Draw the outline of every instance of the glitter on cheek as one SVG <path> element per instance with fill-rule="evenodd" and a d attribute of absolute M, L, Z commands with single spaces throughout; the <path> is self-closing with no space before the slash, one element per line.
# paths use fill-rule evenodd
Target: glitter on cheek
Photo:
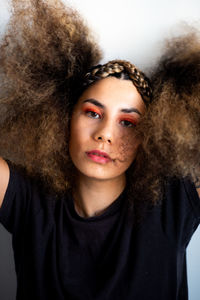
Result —
<path fill-rule="evenodd" d="M 118 145 L 117 146 L 118 152 L 117 150 L 118 156 L 117 154 L 116 160 L 117 160 L 124 163 L 125 162 L 127 162 L 136 154 L 137 148 L 139 144 L 139 140 L 134 136 L 127 135 L 120 139 L 119 139 L 120 141 Z"/>

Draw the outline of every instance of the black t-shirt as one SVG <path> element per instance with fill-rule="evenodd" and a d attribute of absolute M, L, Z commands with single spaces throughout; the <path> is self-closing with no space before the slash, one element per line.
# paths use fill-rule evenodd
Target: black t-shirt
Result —
<path fill-rule="evenodd" d="M 88 218 L 81 218 L 75 211 L 72 196 L 68 193 L 60 199 L 45 195 L 44 191 L 34 181 L 18 172 L 10 165 L 10 178 L 9 183 L 0 213 L 0 220 L 7 230 L 12 233 L 14 254 L 17 279 L 17 300 L 48 300 L 52 299 L 59 300 L 130 300 L 134 299 L 143 300 L 151 299 L 156 300 L 183 300 L 188 299 L 186 267 L 186 248 L 200 220 L 200 203 L 198 195 L 193 184 L 186 180 L 173 180 L 166 186 L 165 197 L 161 204 L 148 211 L 146 216 L 140 226 L 134 226 L 134 222 L 128 216 L 128 204 L 125 191 L 112 203 L 102 215 Z"/>

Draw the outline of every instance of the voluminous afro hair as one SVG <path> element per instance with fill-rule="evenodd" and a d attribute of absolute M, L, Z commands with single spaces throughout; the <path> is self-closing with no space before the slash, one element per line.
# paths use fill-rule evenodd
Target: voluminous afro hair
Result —
<path fill-rule="evenodd" d="M 150 201 L 156 203 L 160 198 L 160 194 L 163 190 L 163 183 L 167 181 L 171 178 L 179 178 L 187 177 L 193 181 L 200 177 L 200 39 L 199 32 L 192 30 L 191 32 L 180 37 L 174 38 L 166 42 L 165 52 L 152 72 L 151 78 L 153 90 L 153 100 L 142 120 L 138 128 L 143 140 L 137 159 L 138 162 L 136 170 L 137 180 L 136 190 L 146 192 L 147 198 L 151 197 Z"/>
<path fill-rule="evenodd" d="M 58 192 L 62 192 L 68 187 L 71 176 L 70 170 L 71 164 L 68 153 L 68 134 L 69 112 L 76 98 L 80 83 L 80 79 L 91 66 L 98 63 L 101 57 L 101 53 L 88 28 L 78 13 L 70 7 L 66 7 L 60 0 L 13 0 L 12 4 L 10 21 L 0 45 L 0 155 L 26 170 L 30 176 L 40 178 L 46 187 Z"/>
<path fill-rule="evenodd" d="M 69 128 L 71 113 L 82 89 L 83 79 L 88 70 L 99 62 L 101 54 L 88 29 L 77 12 L 56 0 L 12 0 L 12 15 L 5 34 L 0 45 L 0 155 L 6 159 L 11 160 L 16 166 L 21 167 L 31 176 L 40 181 L 47 190 L 59 194 L 64 192 L 71 187 L 74 180 L 75 172 L 68 152 Z M 157 204 L 162 194 L 166 180 L 172 177 L 189 177 L 193 180 L 200 176 L 200 41 L 198 33 L 194 32 L 179 38 L 173 39 L 166 44 L 166 51 L 152 72 L 153 98 L 140 122 L 137 126 L 134 134 L 139 135 L 142 141 L 135 161 L 127 171 L 127 185 L 129 190 L 128 197 L 137 217 L 142 215 L 145 208 Z"/>

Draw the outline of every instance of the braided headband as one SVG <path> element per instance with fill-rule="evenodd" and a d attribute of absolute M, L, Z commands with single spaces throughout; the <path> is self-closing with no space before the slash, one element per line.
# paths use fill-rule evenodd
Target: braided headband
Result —
<path fill-rule="evenodd" d="M 147 78 L 145 74 L 138 69 L 134 65 L 127 61 L 121 60 L 112 60 L 107 63 L 102 65 L 98 65 L 91 68 L 84 78 L 83 86 L 86 87 L 100 79 L 107 78 L 108 76 L 112 76 L 119 77 L 121 73 L 122 74 L 126 75 L 128 79 L 132 81 L 137 90 L 140 94 L 145 104 L 147 105 L 151 102 L 152 98 L 152 90 L 151 88 L 149 79 Z M 117 76 L 114 75 L 119 75 Z"/>

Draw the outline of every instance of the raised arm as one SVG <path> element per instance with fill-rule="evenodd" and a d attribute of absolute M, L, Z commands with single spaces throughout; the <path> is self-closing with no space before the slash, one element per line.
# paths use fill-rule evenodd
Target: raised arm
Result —
<path fill-rule="evenodd" d="M 6 191 L 8 184 L 9 180 L 9 176 L 10 174 L 8 165 L 6 161 L 0 157 L 0 208 L 1 208 Z"/>
<path fill-rule="evenodd" d="M 197 178 L 195 182 L 194 181 L 197 191 L 197 192 L 200 198 L 200 178 Z"/>

